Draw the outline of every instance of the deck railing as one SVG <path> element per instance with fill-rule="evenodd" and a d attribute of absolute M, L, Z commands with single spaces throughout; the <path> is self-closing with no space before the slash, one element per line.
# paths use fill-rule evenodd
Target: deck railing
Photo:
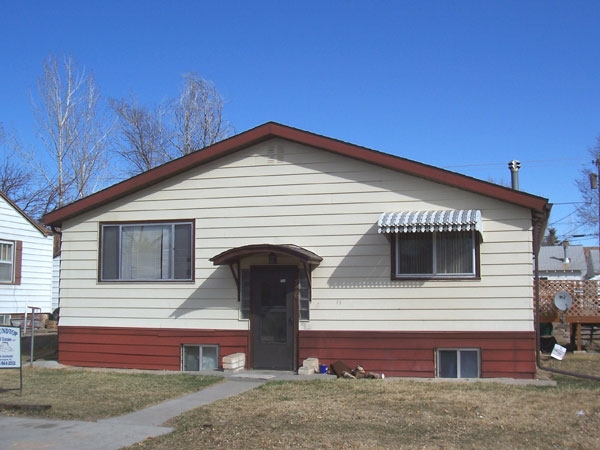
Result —
<path fill-rule="evenodd" d="M 540 310 L 540 320 L 543 322 L 553 322 L 564 321 L 568 323 L 600 323 L 600 281 L 596 280 L 539 280 Z M 556 294 L 561 291 L 564 291 L 571 295 L 573 301 L 572 306 L 565 311 L 563 316 L 563 312 L 557 309 L 553 301 Z"/>
<path fill-rule="evenodd" d="M 540 322 L 545 323 L 560 322 L 572 325 L 571 329 L 575 328 L 576 336 L 571 336 L 572 339 L 576 337 L 577 349 L 581 350 L 582 346 L 581 331 L 582 326 L 589 325 L 600 324 L 600 281 L 596 280 L 539 280 L 539 292 L 540 300 L 539 304 Z M 571 297 L 573 301 L 571 306 L 564 312 L 559 310 L 554 304 L 554 297 L 561 291 L 567 292 Z"/>

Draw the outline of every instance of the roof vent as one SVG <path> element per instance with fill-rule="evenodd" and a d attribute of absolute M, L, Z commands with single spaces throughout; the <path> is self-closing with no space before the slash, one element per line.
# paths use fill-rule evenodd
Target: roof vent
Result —
<path fill-rule="evenodd" d="M 563 263 L 565 264 L 569 264 L 570 262 L 570 258 L 569 258 L 567 253 L 569 245 L 570 245 L 569 241 L 565 240 L 562 243 L 563 250 L 564 254 Z"/>
<path fill-rule="evenodd" d="M 519 190 L 519 181 L 518 172 L 520 168 L 520 162 L 517 160 L 511 160 L 508 164 L 508 166 L 511 172 L 511 185 L 512 189 L 517 190 Z"/>

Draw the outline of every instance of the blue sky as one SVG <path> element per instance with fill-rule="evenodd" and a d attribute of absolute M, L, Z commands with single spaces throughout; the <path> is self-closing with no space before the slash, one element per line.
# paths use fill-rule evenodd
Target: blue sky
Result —
<path fill-rule="evenodd" d="M 118 98 L 134 93 L 140 101 L 150 106 L 178 94 L 183 73 L 195 72 L 214 82 L 226 101 L 225 116 L 239 133 L 270 120 L 483 179 L 506 184 L 510 183 L 509 160 L 521 160 L 520 187 L 525 191 L 548 198 L 555 204 L 550 222 L 563 235 L 595 232 L 578 227 L 573 204 L 581 200 L 574 183 L 584 165 L 592 167 L 588 149 L 594 145 L 600 129 L 600 1 L 483 1 L 479 0 L 433 1 L 215 1 L 53 1 L 1 0 L 0 9 L 0 121 L 8 129 L 17 131 L 28 146 L 39 145 L 32 135 L 34 124 L 30 97 L 34 93 L 44 58 L 50 53 L 72 55 L 79 65 L 93 72 L 103 96 Z M 596 236 L 570 240 L 585 245 L 598 245 Z"/>

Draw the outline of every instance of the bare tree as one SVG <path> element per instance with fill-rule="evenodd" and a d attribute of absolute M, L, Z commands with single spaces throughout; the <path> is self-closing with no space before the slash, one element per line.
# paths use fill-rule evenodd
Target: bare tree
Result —
<path fill-rule="evenodd" d="M 124 160 L 127 166 L 126 173 L 131 175 L 145 171 L 171 160 L 201 149 L 229 136 L 234 131 L 229 123 L 223 119 L 223 108 L 224 102 L 213 83 L 205 80 L 196 74 L 186 74 L 184 78 L 184 86 L 178 98 L 152 109 L 139 104 L 133 96 L 126 100 L 112 100 L 111 105 L 118 118 L 118 137 L 117 152 Z"/>
<path fill-rule="evenodd" d="M 38 185 L 38 181 L 33 171 L 28 165 L 23 163 L 23 159 L 20 157 L 19 144 L 14 138 L 9 139 L 5 133 L 1 123 L 0 125 L 0 190 L 31 217 L 38 218 L 43 214 L 47 199 L 48 192 Z"/>
<path fill-rule="evenodd" d="M 78 128 L 79 132 L 77 144 L 67 155 L 67 159 L 72 172 L 74 198 L 82 198 L 98 190 L 103 182 L 105 174 L 106 162 L 106 149 L 108 138 L 111 128 L 98 110 L 99 95 L 92 73 L 85 80 L 85 84 L 82 94 L 81 108 L 78 113 L 79 124 Z"/>
<path fill-rule="evenodd" d="M 129 100 L 111 100 L 110 104 L 117 117 L 117 132 L 119 136 L 116 152 L 123 158 L 127 165 L 125 172 L 130 175 L 146 171 L 172 159 L 169 150 L 169 136 L 164 125 L 162 109 L 158 107 L 152 111 L 140 105 L 132 95 Z"/>
<path fill-rule="evenodd" d="M 213 83 L 194 73 L 184 74 L 184 86 L 179 97 L 173 106 L 173 129 L 173 145 L 178 151 L 180 156 L 202 149 L 227 137 L 232 133 L 232 128 L 228 122 L 223 119 L 223 112 L 224 102 Z"/>
<path fill-rule="evenodd" d="M 19 164 L 20 158 L 15 157 L 15 152 L 8 147 L 6 134 L 1 123 L 0 126 L 0 147 L 1 151 L 0 168 L 0 190 L 13 201 L 18 204 L 27 197 L 26 188 L 31 181 L 32 175 L 26 168 Z"/>
<path fill-rule="evenodd" d="M 583 225 L 587 227 L 597 227 L 599 224 L 599 197 L 600 193 L 598 185 L 600 181 L 597 178 L 600 168 L 598 165 L 600 162 L 600 136 L 598 136 L 595 146 L 588 150 L 590 156 L 591 166 L 584 167 L 581 171 L 581 175 L 575 182 L 578 189 L 581 195 L 582 203 L 576 205 L 577 216 Z M 592 183 L 595 178 L 595 184 Z"/>
<path fill-rule="evenodd" d="M 43 62 L 43 75 L 38 78 L 39 105 L 34 105 L 36 120 L 39 128 L 38 134 L 46 150 L 47 159 L 27 151 L 27 159 L 44 180 L 52 194 L 49 198 L 47 210 L 58 207 L 87 195 L 97 188 L 103 177 L 107 132 L 98 113 L 98 94 L 93 75 L 78 69 L 72 57 L 66 57 L 59 63 L 57 56 L 50 56 Z"/>

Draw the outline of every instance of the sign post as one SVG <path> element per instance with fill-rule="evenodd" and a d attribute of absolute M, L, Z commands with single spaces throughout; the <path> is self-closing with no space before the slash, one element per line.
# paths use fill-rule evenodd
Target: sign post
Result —
<path fill-rule="evenodd" d="M 22 375 L 21 352 L 21 327 L 4 326 L 0 326 L 0 369 L 19 369 L 20 373 L 20 385 L 19 389 L 22 394 Z"/>
<path fill-rule="evenodd" d="M 36 310 L 41 311 L 41 308 L 33 306 L 28 306 L 27 308 L 31 309 L 31 316 L 30 321 L 31 325 L 30 356 L 30 364 L 32 368 L 33 366 L 34 354 L 34 346 L 35 324 L 35 312 Z M 24 326 L 24 330 L 26 327 L 26 321 L 25 319 Z"/>

